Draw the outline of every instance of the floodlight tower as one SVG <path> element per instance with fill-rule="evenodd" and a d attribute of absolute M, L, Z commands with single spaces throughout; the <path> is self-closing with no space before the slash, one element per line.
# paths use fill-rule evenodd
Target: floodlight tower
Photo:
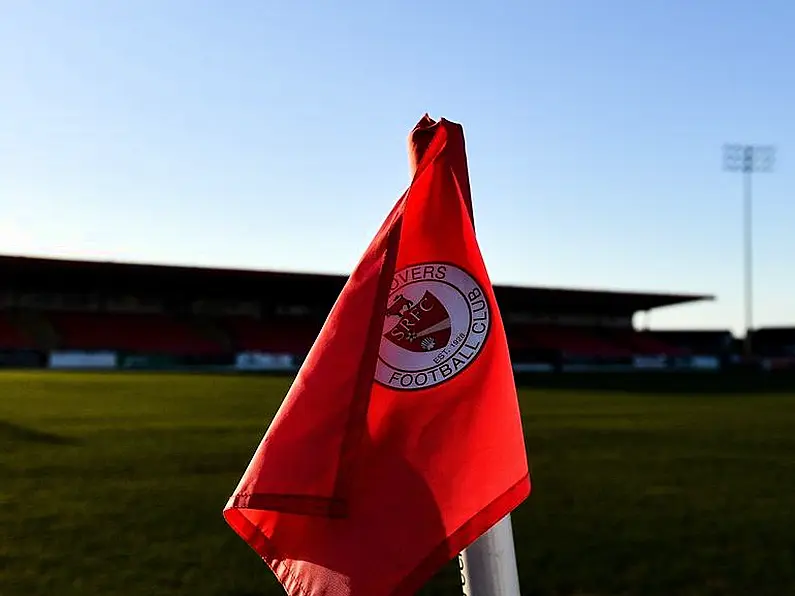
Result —
<path fill-rule="evenodd" d="M 752 218 L 753 214 L 752 189 L 752 173 L 767 173 L 772 171 L 775 160 L 775 147 L 769 146 L 738 144 L 725 144 L 723 150 L 723 169 L 730 172 L 741 172 L 743 176 L 743 183 L 744 271 L 745 333 L 744 351 L 747 357 L 752 356 L 751 332 L 753 328 L 753 255 Z"/>

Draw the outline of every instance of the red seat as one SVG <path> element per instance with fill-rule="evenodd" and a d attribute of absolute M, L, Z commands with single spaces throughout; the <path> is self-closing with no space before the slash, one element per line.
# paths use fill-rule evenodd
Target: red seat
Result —
<path fill-rule="evenodd" d="M 274 353 L 301 354 L 308 352 L 317 337 L 321 328 L 320 324 L 310 321 L 299 321 L 287 319 L 281 320 L 277 319 L 265 321 L 249 317 L 230 317 L 227 321 L 227 326 L 234 344 L 238 349 L 245 351 L 262 351 Z"/>
<path fill-rule="evenodd" d="M 115 350 L 183 355 L 196 355 L 222 352 L 221 346 L 197 333 L 188 325 L 163 315 L 149 314 L 61 313 L 57 313 L 50 316 L 56 331 L 60 336 L 62 348 L 86 350 Z"/>
<path fill-rule="evenodd" d="M 517 346 L 527 347 L 531 346 L 541 349 L 556 350 L 569 355 L 576 356 L 609 357 L 623 357 L 630 356 L 631 352 L 606 341 L 591 333 L 585 328 L 576 328 L 565 326 L 537 325 L 525 325 L 512 329 L 516 337 L 514 341 Z"/>
<path fill-rule="evenodd" d="M 685 350 L 671 345 L 658 339 L 652 335 L 645 332 L 638 332 L 634 330 L 613 330 L 611 333 L 616 342 L 628 348 L 634 354 L 639 356 L 644 355 L 676 356 L 685 353 Z"/>
<path fill-rule="evenodd" d="M 0 349 L 32 349 L 36 347 L 34 343 L 25 336 L 16 326 L 12 324 L 5 313 L 0 313 Z"/>
<path fill-rule="evenodd" d="M 710 330 L 656 330 L 640 332 L 648 337 L 652 337 L 669 345 L 675 346 L 684 354 L 716 354 L 732 350 L 735 339 L 730 331 Z"/>

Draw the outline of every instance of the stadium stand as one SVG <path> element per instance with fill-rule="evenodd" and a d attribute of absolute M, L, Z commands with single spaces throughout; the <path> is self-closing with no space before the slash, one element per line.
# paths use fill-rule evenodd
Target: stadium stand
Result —
<path fill-rule="evenodd" d="M 232 361 L 243 353 L 260 353 L 304 357 L 314 341 L 330 309 L 346 281 L 345 276 L 76 261 L 0 256 L 0 350 L 37 350 L 41 355 L 54 351 L 110 351 L 141 356 L 154 355 L 188 358 L 191 363 Z M 634 314 L 676 304 L 712 299 L 708 296 L 496 286 L 495 291 L 507 332 L 514 362 L 551 364 L 558 367 L 568 362 L 621 363 L 630 365 L 636 357 L 676 358 L 690 354 L 719 354 L 733 338 L 729 332 L 681 331 L 677 332 L 637 331 L 632 326 Z"/>
<path fill-rule="evenodd" d="M 785 327 L 769 327 L 755 330 L 751 336 L 751 341 L 754 351 L 761 356 L 776 358 L 795 358 L 795 328 Z"/>

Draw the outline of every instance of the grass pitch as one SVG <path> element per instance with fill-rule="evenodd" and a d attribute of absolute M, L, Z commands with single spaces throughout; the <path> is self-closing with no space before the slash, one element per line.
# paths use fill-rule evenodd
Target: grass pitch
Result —
<path fill-rule="evenodd" d="M 264 564 L 224 523 L 220 513 L 288 386 L 287 379 L 214 375 L 7 373 L 0 374 L 0 595 L 140 595 L 251 596 L 283 593 Z M 523 593 L 537 595 L 779 595 L 795 593 L 795 395 L 668 395 L 537 390 L 520 392 L 534 481 L 534 495 L 515 513 L 514 526 Z M 448 567 L 422 592 L 428 594 L 460 594 L 454 566 Z"/>

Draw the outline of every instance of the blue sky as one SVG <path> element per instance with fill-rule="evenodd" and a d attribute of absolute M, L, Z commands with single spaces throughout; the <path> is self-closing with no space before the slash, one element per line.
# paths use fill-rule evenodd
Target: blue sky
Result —
<path fill-rule="evenodd" d="M 715 293 L 718 302 L 664 310 L 651 316 L 651 326 L 740 328 L 742 322 L 741 179 L 721 171 L 721 145 L 728 141 L 776 144 L 779 152 L 775 174 L 755 177 L 756 317 L 759 324 L 795 324 L 795 199 L 795 163 L 787 149 L 795 138 L 794 2 L 705 0 L 562 0 L 554 2 L 486 2 L 191 0 L 6 0 L 0 3 L 0 252 L 267 269 L 349 272 L 409 178 L 404 142 L 410 128 L 424 112 L 462 122 L 466 131 L 479 238 L 494 283 Z"/>

